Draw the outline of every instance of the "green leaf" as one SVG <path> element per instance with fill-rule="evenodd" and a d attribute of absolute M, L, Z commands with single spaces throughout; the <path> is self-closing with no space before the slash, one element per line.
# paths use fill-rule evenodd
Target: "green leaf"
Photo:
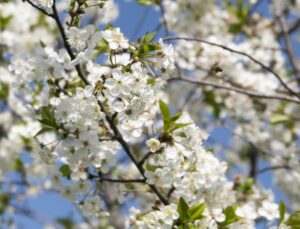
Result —
<path fill-rule="evenodd" d="M 286 220 L 285 224 L 292 227 L 292 229 L 299 229 L 300 227 L 300 211 L 295 211 L 295 212 L 291 214 L 287 221 Z"/>
<path fill-rule="evenodd" d="M 42 129 L 41 129 L 33 136 L 36 137 L 47 132 L 54 131 L 57 129 L 50 127 L 42 127 Z"/>
<path fill-rule="evenodd" d="M 103 39 L 101 39 L 97 44 L 96 49 L 95 47 L 96 51 L 95 57 L 100 56 L 102 54 L 106 53 L 110 51 L 109 45 L 107 41 Z"/>
<path fill-rule="evenodd" d="M 25 172 L 25 170 L 23 162 L 20 158 L 17 158 L 15 161 L 14 167 L 16 171 L 21 173 L 22 174 L 26 173 Z"/>
<path fill-rule="evenodd" d="M 0 100 L 6 100 L 9 94 L 9 85 L 4 83 L 0 83 Z"/>
<path fill-rule="evenodd" d="M 154 172 L 157 168 L 158 167 L 148 164 L 145 165 L 145 170 L 146 170 Z"/>
<path fill-rule="evenodd" d="M 225 215 L 225 221 L 223 222 L 218 223 L 218 228 L 220 229 L 227 228 L 225 227 L 240 220 L 240 218 L 241 217 L 237 216 L 235 212 L 237 207 L 235 206 L 228 206 L 227 208 L 223 210 L 223 212 Z"/>
<path fill-rule="evenodd" d="M 74 226 L 73 221 L 67 218 L 60 218 L 57 220 L 59 224 L 60 224 L 66 229 L 70 229 L 74 228 Z"/>
<path fill-rule="evenodd" d="M 155 80 L 155 79 L 150 78 L 147 80 L 147 84 L 150 85 L 154 85 L 156 81 Z"/>
<path fill-rule="evenodd" d="M 206 207 L 205 203 L 200 203 L 202 204 L 199 204 L 195 206 L 194 206 L 189 209 L 190 221 L 193 221 L 203 218 L 203 215 L 202 215 Z"/>
<path fill-rule="evenodd" d="M 156 0 L 136 0 L 137 3 L 142 5 L 147 6 L 154 4 L 158 1 Z"/>
<path fill-rule="evenodd" d="M 237 21 L 237 22 L 230 25 L 229 28 L 229 32 L 236 34 L 244 32 L 244 28 L 245 26 L 248 22 L 248 18 L 249 12 L 251 8 L 249 4 L 244 4 L 246 3 L 242 0 L 238 0 L 236 4 L 232 4 L 231 1 L 227 6 L 228 11 L 236 17 Z"/>
<path fill-rule="evenodd" d="M 40 41 L 40 45 L 43 49 L 44 47 L 45 49 L 46 45 L 41 39 Z"/>
<path fill-rule="evenodd" d="M 254 180 L 252 178 L 248 178 L 246 181 L 237 185 L 237 190 L 238 190 L 244 193 L 244 194 L 248 194 L 249 193 L 252 191 L 253 183 L 254 185 Z"/>
<path fill-rule="evenodd" d="M 181 197 L 179 200 L 178 206 L 177 207 L 177 211 L 179 214 L 179 218 L 182 223 L 186 222 L 190 218 L 189 213 L 189 207 L 185 200 Z"/>
<path fill-rule="evenodd" d="M 286 211 L 286 207 L 284 202 L 282 200 L 279 205 L 279 217 L 280 215 L 279 219 L 279 223 L 280 225 L 283 221 L 285 216 Z"/>
<path fill-rule="evenodd" d="M 279 114 L 275 114 L 271 116 L 270 122 L 274 125 L 290 121 L 290 118 L 288 116 Z"/>
<path fill-rule="evenodd" d="M 159 100 L 159 104 L 162 116 L 164 123 L 164 131 L 165 133 L 169 133 L 173 131 L 184 127 L 193 124 L 191 123 L 174 123 L 181 117 L 182 113 L 183 112 L 179 112 L 172 116 L 171 115 L 169 108 L 167 104 L 161 100 Z"/>
<path fill-rule="evenodd" d="M 214 116 L 218 118 L 220 116 L 222 108 L 225 106 L 224 103 L 221 103 L 217 102 L 217 101 L 214 91 L 210 90 L 203 92 L 204 96 L 204 102 L 212 107 Z"/>
<path fill-rule="evenodd" d="M 10 199 L 11 198 L 10 194 L 4 194 L 0 193 L 0 215 L 1 215 L 5 212 L 5 208 L 9 205 Z"/>
<path fill-rule="evenodd" d="M 171 132 L 184 127 L 191 125 L 193 123 L 171 123 L 171 124 L 168 129 L 167 132 Z"/>
<path fill-rule="evenodd" d="M 71 177 L 71 172 L 72 172 L 69 165 L 65 164 L 62 166 L 61 166 L 59 170 L 62 174 L 62 176 L 66 177 L 68 179 L 72 178 Z"/>
<path fill-rule="evenodd" d="M 171 114 L 168 106 L 164 101 L 160 100 L 159 99 L 159 104 L 161 113 L 163 118 L 163 120 L 169 121 L 171 118 Z"/>
<path fill-rule="evenodd" d="M 52 131 L 59 128 L 57 127 L 59 127 L 56 122 L 54 112 L 52 108 L 50 107 L 42 107 L 36 111 L 37 115 L 38 115 L 41 117 L 37 120 L 42 124 L 42 129 L 34 136 L 37 136 L 48 131 Z"/>
<path fill-rule="evenodd" d="M 152 41 L 155 37 L 156 36 L 156 32 L 148 33 L 148 32 L 144 35 L 143 40 L 143 42 L 148 43 Z"/>
<path fill-rule="evenodd" d="M 171 117 L 170 121 L 175 122 L 182 116 L 182 111 L 175 114 L 175 115 Z"/>
<path fill-rule="evenodd" d="M 3 31 L 9 24 L 13 17 L 12 15 L 7 16 L 7 17 L 0 15 L 0 31 Z"/>

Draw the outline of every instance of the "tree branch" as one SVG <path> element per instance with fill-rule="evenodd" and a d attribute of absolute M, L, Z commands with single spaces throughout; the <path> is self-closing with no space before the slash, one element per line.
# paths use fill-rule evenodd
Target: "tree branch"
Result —
<path fill-rule="evenodd" d="M 36 5 L 29 0 L 26 0 L 26 2 L 27 2 L 33 7 L 44 14 L 52 18 L 54 18 L 54 15 L 49 13 L 44 9 Z"/>
<path fill-rule="evenodd" d="M 260 61 L 256 59 L 250 55 L 244 52 L 233 49 L 223 45 L 212 42 L 197 38 L 181 37 L 166 37 L 162 39 L 165 41 L 181 40 L 192 41 L 202 43 L 213 46 L 218 47 L 222 49 L 226 50 L 230 52 L 238 54 L 246 57 L 266 70 L 275 76 L 281 84 L 290 94 L 295 96 L 299 98 L 300 100 L 300 95 L 292 90 L 283 80 L 280 76 L 269 67 Z"/>
<path fill-rule="evenodd" d="M 283 15 L 278 15 L 277 17 L 281 30 L 283 34 L 283 38 L 285 43 L 287 56 L 293 70 L 296 76 L 298 85 L 300 88 L 300 78 L 299 80 L 300 72 L 298 66 L 298 65 L 294 51 L 292 45 L 288 32 L 288 30 L 285 19 Z"/>
<path fill-rule="evenodd" d="M 227 86 L 218 84 L 212 82 L 200 80 L 195 80 L 185 77 L 178 77 L 176 78 L 172 78 L 168 80 L 173 81 L 183 81 L 194 84 L 202 86 L 209 86 L 220 89 L 224 90 L 231 91 L 241 94 L 247 95 L 251 97 L 261 98 L 263 99 L 280 100 L 292 102 L 299 104 L 300 104 L 300 100 L 290 97 L 281 95 L 270 95 L 262 94 L 252 91 L 250 91 L 235 87 L 231 86 Z"/>
<path fill-rule="evenodd" d="M 103 178 L 103 177 L 99 179 L 99 182 L 105 181 L 104 182 L 120 183 L 140 183 L 147 184 L 146 181 L 146 179 L 129 179 L 127 180 L 123 179 L 119 179 Z"/>
<path fill-rule="evenodd" d="M 60 20 L 56 6 L 56 2 L 54 1 L 52 8 L 53 12 L 53 17 L 56 22 L 57 25 L 59 29 L 60 33 L 61 34 L 64 45 L 72 61 L 73 60 L 76 58 L 76 57 L 71 48 L 71 47 L 67 41 L 67 36 L 64 28 Z M 89 83 L 85 77 L 80 66 L 80 64 L 77 64 L 75 67 L 79 76 L 83 82 L 87 85 L 89 85 Z"/>
<path fill-rule="evenodd" d="M 276 166 L 272 166 L 264 168 L 256 172 L 256 175 L 264 173 L 269 171 L 281 169 L 288 169 L 286 170 L 290 169 L 290 167 L 286 165 L 274 165 Z"/>
<path fill-rule="evenodd" d="M 128 156 L 136 166 L 139 171 L 145 179 L 144 170 L 143 166 L 139 165 L 138 161 L 134 158 L 133 154 L 129 146 L 123 138 L 118 128 L 114 122 L 114 118 L 110 117 L 108 113 L 109 112 L 106 112 L 105 108 L 99 100 L 98 104 L 103 112 L 104 112 L 106 119 L 115 135 L 116 139 L 122 146 L 124 150 Z M 67 38 L 66 33 L 62 24 L 60 20 L 56 6 L 56 1 L 54 0 L 53 6 L 52 7 L 53 13 L 53 17 L 55 20 L 61 34 L 64 45 L 72 61 L 76 58 L 68 42 L 67 43 Z M 162 203 L 166 205 L 170 203 L 169 202 L 159 191 L 156 187 L 155 185 L 150 184 L 146 183 L 154 193 L 155 193 Z M 85 77 L 79 64 L 75 66 L 78 74 L 81 79 L 86 85 L 90 85 L 90 84 Z"/>

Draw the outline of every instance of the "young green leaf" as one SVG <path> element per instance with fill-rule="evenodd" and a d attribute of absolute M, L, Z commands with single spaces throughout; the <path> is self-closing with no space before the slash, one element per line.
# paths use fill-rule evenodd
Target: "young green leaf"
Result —
<path fill-rule="evenodd" d="M 151 42 L 155 37 L 156 36 L 156 32 L 148 33 L 148 31 L 142 39 L 142 42 L 147 43 Z"/>
<path fill-rule="evenodd" d="M 165 121 L 169 121 L 171 118 L 171 114 L 168 106 L 164 101 L 160 100 L 159 99 L 159 104 L 161 113 L 164 121 L 167 120 Z"/>
<path fill-rule="evenodd" d="M 205 203 L 200 203 L 202 204 L 199 204 L 190 208 L 189 210 L 190 220 L 192 222 L 199 219 L 203 218 L 203 215 L 202 215 L 206 207 Z"/>
<path fill-rule="evenodd" d="M 286 225 L 291 226 L 292 229 L 300 229 L 300 211 L 295 211 L 295 212 L 291 214 L 287 221 L 285 223 Z"/>
<path fill-rule="evenodd" d="M 138 4 L 145 5 L 143 6 L 148 6 L 153 4 L 157 1 L 155 0 L 136 0 Z"/>
<path fill-rule="evenodd" d="M 69 165 L 65 164 L 62 166 L 61 166 L 59 170 L 62 174 L 62 176 L 66 177 L 68 179 L 72 178 L 71 177 L 71 170 Z"/>
<path fill-rule="evenodd" d="M 237 216 L 235 212 L 237 207 L 235 206 L 228 206 L 227 208 L 223 210 L 223 212 L 225 215 L 225 221 L 223 222 L 218 223 L 219 229 L 223 229 L 227 228 L 227 226 L 238 221 L 240 218 L 241 217 Z"/>
<path fill-rule="evenodd" d="M 179 218 L 182 223 L 187 221 L 188 219 L 189 221 L 189 207 L 185 200 L 182 198 L 180 198 L 179 201 L 177 208 L 177 212 L 179 213 Z"/>
<path fill-rule="evenodd" d="M 279 217 L 280 215 L 279 219 L 279 223 L 280 225 L 283 221 L 285 216 L 286 211 L 286 207 L 284 202 L 282 200 L 279 205 Z"/>

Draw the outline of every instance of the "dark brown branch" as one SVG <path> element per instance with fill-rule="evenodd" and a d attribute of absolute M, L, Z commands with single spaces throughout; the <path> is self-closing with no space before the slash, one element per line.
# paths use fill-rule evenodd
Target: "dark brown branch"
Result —
<path fill-rule="evenodd" d="M 56 2 L 54 0 L 54 3 L 52 7 L 53 13 L 53 17 L 56 22 L 57 25 L 59 29 L 60 33 L 61 34 L 64 45 L 72 61 L 73 60 L 76 58 L 76 57 L 71 48 L 71 47 L 67 41 L 67 36 L 64 28 L 60 20 L 56 6 Z M 75 67 L 79 76 L 83 82 L 87 85 L 89 85 L 89 83 L 85 77 L 79 64 L 78 63 Z"/>
<path fill-rule="evenodd" d="M 300 18 L 296 20 L 289 26 L 288 25 L 287 33 L 290 34 L 294 33 L 300 26 Z M 278 38 L 282 36 L 283 36 L 283 31 L 280 31 L 277 36 Z"/>
<path fill-rule="evenodd" d="M 140 183 L 147 184 L 146 181 L 146 179 L 126 179 L 128 180 L 123 179 L 119 179 L 103 178 L 103 177 L 99 179 L 99 182 L 105 181 L 104 182 L 120 183 Z"/>
<path fill-rule="evenodd" d="M 26 2 L 27 2 L 33 7 L 44 14 L 52 18 L 54 18 L 54 15 L 49 13 L 44 9 L 36 5 L 29 0 L 26 0 Z"/>
<path fill-rule="evenodd" d="M 112 129 L 117 140 L 122 146 L 124 150 L 128 156 L 135 165 L 144 178 L 146 179 L 145 175 L 144 174 L 144 169 L 135 158 L 132 153 L 130 148 L 126 142 L 123 138 L 119 130 L 115 124 L 113 119 L 109 116 L 104 107 L 100 101 L 98 101 L 98 104 L 103 112 L 105 113 L 106 119 L 108 122 L 111 128 Z M 149 184 L 148 185 L 155 194 L 157 195 L 161 202 L 165 204 L 165 205 L 169 204 L 169 202 L 159 191 L 156 187 L 155 185 Z"/>
<path fill-rule="evenodd" d="M 138 165 L 139 163 L 139 166 L 143 166 L 145 162 L 150 156 L 154 154 L 153 152 L 149 152 L 139 161 Z"/>
<path fill-rule="evenodd" d="M 282 32 L 283 34 L 283 38 L 285 43 L 287 56 L 293 70 L 298 80 L 297 81 L 297 82 L 300 88 L 299 74 L 300 72 L 298 66 L 298 65 L 294 51 L 292 45 L 288 32 L 288 27 L 287 29 L 286 21 L 283 15 L 279 15 L 277 18 Z"/>
<path fill-rule="evenodd" d="M 283 80 L 280 76 L 269 67 L 260 61 L 256 59 L 250 55 L 244 52 L 233 49 L 223 45 L 212 42 L 197 38 L 183 37 L 166 37 L 162 39 L 165 41 L 181 40 L 192 41 L 202 43 L 213 46 L 218 47 L 222 49 L 226 50 L 230 52 L 238 54 L 246 57 L 266 70 L 275 76 L 277 79 L 281 84 L 290 94 L 295 96 L 299 98 L 300 100 L 300 95 L 292 90 Z"/>
<path fill-rule="evenodd" d="M 109 116 L 108 112 L 106 112 L 105 108 L 99 100 L 98 104 L 102 111 L 104 112 L 106 119 L 110 126 L 114 134 L 116 139 L 122 146 L 128 156 L 135 165 L 144 178 L 145 180 L 144 170 L 143 166 L 140 165 L 133 155 L 129 146 L 123 138 L 117 126 L 114 122 L 114 118 Z M 67 41 L 67 37 L 63 26 L 60 20 L 56 6 L 56 1 L 54 1 L 52 8 L 53 12 L 53 16 L 59 29 L 65 47 L 72 61 L 76 58 L 68 42 Z M 162 195 L 156 187 L 156 186 L 151 184 L 147 184 L 150 188 L 157 196 L 163 204 L 167 205 L 169 203 L 167 199 Z M 81 79 L 86 85 L 90 85 L 86 78 L 85 77 L 79 64 L 75 66 L 78 74 Z"/>
<path fill-rule="evenodd" d="M 274 165 L 276 166 L 272 166 L 264 168 L 256 172 L 256 175 L 264 173 L 270 171 L 281 169 L 288 169 L 286 170 L 290 169 L 290 167 L 286 165 Z"/>
<path fill-rule="evenodd" d="M 176 190 L 174 186 L 168 191 L 167 198 L 170 199 L 174 191 Z"/>
<path fill-rule="evenodd" d="M 259 98 L 263 99 L 280 100 L 292 102 L 299 104 L 300 104 L 300 100 L 290 97 L 282 95 L 268 95 L 262 94 L 252 91 L 250 91 L 235 87 L 231 86 L 227 86 L 218 84 L 212 82 L 200 80 L 195 80 L 185 77 L 178 77 L 176 78 L 172 78 L 168 80 L 171 81 L 183 81 L 194 84 L 202 86 L 208 86 L 224 90 L 229 91 L 235 92 L 241 94 L 247 95 L 251 97 Z"/>

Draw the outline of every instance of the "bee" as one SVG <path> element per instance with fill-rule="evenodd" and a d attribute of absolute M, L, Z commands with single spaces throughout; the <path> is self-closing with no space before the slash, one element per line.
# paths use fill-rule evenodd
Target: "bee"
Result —
<path fill-rule="evenodd" d="M 219 62 L 216 62 L 211 66 L 210 71 L 213 75 L 216 75 L 218 73 L 223 72 L 223 69 L 220 67 Z"/>

